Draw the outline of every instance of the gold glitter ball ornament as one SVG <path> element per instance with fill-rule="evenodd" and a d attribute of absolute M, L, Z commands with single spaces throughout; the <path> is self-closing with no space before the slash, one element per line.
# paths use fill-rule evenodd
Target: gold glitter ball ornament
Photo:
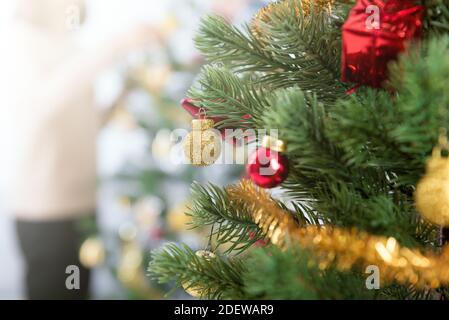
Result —
<path fill-rule="evenodd" d="M 186 282 L 181 285 L 186 292 L 187 293 L 193 297 L 198 298 L 202 298 L 203 296 L 203 290 L 200 288 L 193 286 L 188 282 Z"/>
<path fill-rule="evenodd" d="M 198 286 L 194 286 L 189 282 L 187 281 L 181 284 L 183 288 L 187 293 L 193 297 L 198 298 L 202 298 L 205 294 L 204 290 L 202 289 Z M 196 252 L 195 251 L 196 256 L 200 258 L 202 258 L 208 261 L 212 260 L 212 259 L 216 258 L 216 256 L 213 252 L 206 250 L 200 250 Z"/>
<path fill-rule="evenodd" d="M 434 224 L 445 227 L 449 227 L 449 158 L 441 156 L 442 149 L 439 147 L 435 147 L 432 157 L 428 160 L 426 174 L 418 184 L 415 194 L 416 207 L 423 217 Z"/>
<path fill-rule="evenodd" d="M 197 119 L 192 121 L 192 131 L 186 136 L 184 148 L 185 156 L 193 166 L 199 166 L 199 167 L 212 165 L 219 157 L 221 153 L 221 137 L 217 131 L 213 130 L 214 126 L 214 121 L 210 119 Z"/>

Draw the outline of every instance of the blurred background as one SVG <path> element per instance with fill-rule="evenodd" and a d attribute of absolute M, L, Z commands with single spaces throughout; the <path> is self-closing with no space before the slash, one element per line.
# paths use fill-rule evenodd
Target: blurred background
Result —
<path fill-rule="evenodd" d="M 0 160 L 0 299 L 29 299 L 29 286 L 46 290 L 44 274 L 39 283 L 39 268 L 46 268 L 41 258 L 58 243 L 67 252 L 76 250 L 76 255 L 83 267 L 90 271 L 89 297 L 93 299 L 161 299 L 170 288 L 158 286 L 145 275 L 150 251 L 169 241 L 183 242 L 194 248 L 205 248 L 209 230 L 187 231 L 188 218 L 184 214 L 189 204 L 189 189 L 193 181 L 228 184 L 242 175 L 242 166 L 215 166 L 199 169 L 171 160 L 182 155 L 182 148 L 171 132 L 178 128 L 189 129 L 191 118 L 181 107 L 179 102 L 194 82 L 203 62 L 192 41 L 202 16 L 214 12 L 238 23 L 249 20 L 256 10 L 268 2 L 261 0 L 165 0 L 161 1 L 127 0 L 1 0 L 0 6 L 0 146 L 2 153 Z M 188 298 L 184 291 L 176 291 L 169 298 Z M 62 233 L 61 240 L 51 234 Z M 35 274 L 28 274 L 31 265 Z M 81 245 L 71 248 L 75 242 Z"/>

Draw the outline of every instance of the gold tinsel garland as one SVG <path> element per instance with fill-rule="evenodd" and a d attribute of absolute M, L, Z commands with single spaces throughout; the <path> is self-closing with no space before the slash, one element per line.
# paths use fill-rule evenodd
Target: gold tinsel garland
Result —
<path fill-rule="evenodd" d="M 405 285 L 411 284 L 421 288 L 435 288 L 449 284 L 449 246 L 445 246 L 440 255 L 430 252 L 424 253 L 418 250 L 402 247 L 396 239 L 373 235 L 353 229 L 349 230 L 340 228 L 312 225 L 301 227 L 291 214 L 281 209 L 274 199 L 269 196 L 266 191 L 257 187 L 250 180 L 244 180 L 238 184 L 227 188 L 227 194 L 233 202 L 252 212 L 254 221 L 263 231 L 273 244 L 283 249 L 287 248 L 289 242 L 298 243 L 301 247 L 311 250 L 315 258 L 311 263 L 323 270 L 334 265 L 339 271 L 345 271 L 355 267 L 365 268 L 373 264 L 379 268 L 382 281 L 391 282 L 395 281 Z"/>

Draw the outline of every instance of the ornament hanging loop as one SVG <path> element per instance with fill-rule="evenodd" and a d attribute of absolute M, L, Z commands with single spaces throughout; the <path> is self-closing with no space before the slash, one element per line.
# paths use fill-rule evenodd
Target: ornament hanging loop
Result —
<path fill-rule="evenodd" d="M 198 119 L 201 119 L 202 120 L 207 118 L 207 110 L 203 107 L 201 107 L 198 112 Z"/>

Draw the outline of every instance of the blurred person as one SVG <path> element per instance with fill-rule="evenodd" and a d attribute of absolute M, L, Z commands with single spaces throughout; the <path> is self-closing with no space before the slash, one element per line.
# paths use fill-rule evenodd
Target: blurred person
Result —
<path fill-rule="evenodd" d="M 93 98 L 93 84 L 100 73 L 131 51 L 139 49 L 157 41 L 158 37 L 151 27 L 144 25 L 107 39 L 91 50 L 83 50 L 77 44 L 74 31 L 84 19 L 85 5 L 83 0 L 17 0 L 17 14 L 11 25 L 0 31 L 0 118 L 2 159 L 6 164 L 8 183 L 7 198 L 10 210 L 14 214 L 18 239 L 26 264 L 26 298 L 31 299 L 88 299 L 89 272 L 81 266 L 78 256 L 80 235 L 76 225 L 83 217 L 96 215 L 96 141 L 98 117 Z M 71 265 L 80 267 L 80 290 L 69 290 L 66 286 L 66 268 Z"/>

